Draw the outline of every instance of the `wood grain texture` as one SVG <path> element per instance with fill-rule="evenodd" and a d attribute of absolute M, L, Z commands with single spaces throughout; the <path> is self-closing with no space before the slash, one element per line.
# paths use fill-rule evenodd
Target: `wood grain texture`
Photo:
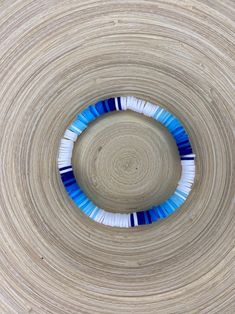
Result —
<path fill-rule="evenodd" d="M 106 0 L 16 1 L 0 1 L 0 179 L 0 313 L 152 313 L 156 314 L 189 313 L 234 313 L 234 232 L 235 218 L 234 205 L 235 167 L 234 122 L 235 118 L 234 103 L 234 56 L 235 6 L 234 1 L 178 0 L 155 1 L 141 0 Z M 192 140 L 193 148 L 197 156 L 196 168 L 197 174 L 193 190 L 183 207 L 167 219 L 152 225 L 128 230 L 106 227 L 92 221 L 80 212 L 68 198 L 59 178 L 56 162 L 59 141 L 66 127 L 81 109 L 99 99 L 128 94 L 162 105 L 182 120 Z"/>

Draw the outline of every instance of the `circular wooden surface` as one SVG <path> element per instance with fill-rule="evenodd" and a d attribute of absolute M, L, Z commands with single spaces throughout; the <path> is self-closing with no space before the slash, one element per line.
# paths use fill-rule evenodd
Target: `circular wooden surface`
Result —
<path fill-rule="evenodd" d="M 0 313 L 227 313 L 234 313 L 234 188 L 235 184 L 234 105 L 234 22 L 235 6 L 233 1 L 180 1 L 145 1 L 141 0 L 77 1 L 45 1 L 7 0 L 0 3 L 0 126 L 1 130 L 0 145 L 1 154 L 0 165 L 1 182 L 0 189 Z M 182 207 L 168 218 L 150 226 L 128 229 L 113 228 L 98 224 L 85 217 L 68 198 L 60 180 L 56 163 L 59 141 L 65 129 L 79 111 L 90 103 L 117 95 L 133 95 L 164 107 L 178 117 L 184 124 L 192 140 L 193 149 L 196 154 L 196 180 L 191 194 Z M 113 161 L 120 172 L 126 162 L 114 157 Z M 157 177 L 169 179 L 164 169 L 155 169 Z M 137 155 L 140 161 L 144 160 L 144 153 L 140 150 L 131 159 L 135 166 Z M 160 146 L 162 131 L 156 127 L 158 139 L 154 139 Z M 167 152 L 169 168 L 173 167 L 172 157 Z M 79 157 L 78 153 L 73 161 L 79 169 Z M 86 172 L 90 175 L 92 170 L 88 168 L 92 155 L 88 159 Z M 151 169 L 153 163 L 149 160 L 147 169 Z M 143 197 L 143 204 L 152 199 Z M 169 151 L 174 148 L 168 141 Z"/>

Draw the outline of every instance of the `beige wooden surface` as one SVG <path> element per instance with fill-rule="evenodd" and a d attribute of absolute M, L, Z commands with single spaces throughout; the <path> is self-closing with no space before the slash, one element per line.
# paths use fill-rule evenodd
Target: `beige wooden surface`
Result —
<path fill-rule="evenodd" d="M 235 184 L 234 107 L 235 94 L 234 89 L 234 28 L 235 1 L 185 1 L 110 0 L 106 1 L 86 0 L 59 0 L 11 1 L 0 1 L 0 246 L 0 313 L 145 313 L 164 314 L 187 313 L 234 313 L 234 188 Z M 162 105 L 182 120 L 192 139 L 193 147 L 197 155 L 197 175 L 192 193 L 182 208 L 166 220 L 149 226 L 125 230 L 99 225 L 84 216 L 68 198 L 60 181 L 56 164 L 58 143 L 66 127 L 83 107 L 98 100 L 112 96 L 129 94 Z M 96 194 L 97 202 L 114 211 L 119 207 L 125 212 L 128 196 L 134 209 L 137 195 L 143 193 L 139 203 L 144 207 L 156 199 L 151 187 L 159 191 L 158 197 L 164 197 L 174 188 L 180 171 L 173 143 L 159 126 L 153 126 L 138 116 L 126 114 L 112 117 L 114 129 L 103 120 L 76 144 L 74 160 L 76 174 L 90 195 Z M 124 159 L 125 152 L 118 149 L 122 144 L 118 130 L 118 120 L 122 124 L 126 121 L 125 130 L 135 137 L 134 141 L 124 140 L 131 147 Z M 112 143 L 102 146 L 103 158 L 96 157 L 98 141 L 102 142 L 110 131 L 114 139 Z M 124 196 L 123 176 L 127 177 L 132 188 Z M 94 176 L 92 157 L 98 159 L 98 175 Z M 136 178 L 141 178 L 145 189 L 135 189 Z M 166 169 L 177 169 L 174 173 L 166 173 Z M 142 136 L 141 128 L 149 129 Z M 111 157 L 114 167 L 107 162 Z M 107 196 L 101 191 L 106 186 Z M 86 150 L 91 150 L 86 160 Z M 102 174 L 102 168 L 107 172 L 107 176 Z M 160 148 L 164 141 L 164 153 Z M 85 176 L 79 176 L 81 169 Z"/>

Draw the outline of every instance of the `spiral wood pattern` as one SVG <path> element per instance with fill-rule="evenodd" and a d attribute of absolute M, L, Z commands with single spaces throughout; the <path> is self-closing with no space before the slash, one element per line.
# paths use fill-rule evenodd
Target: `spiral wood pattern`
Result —
<path fill-rule="evenodd" d="M 89 0 L 33 1 L 23 0 L 15 1 L 8 0 L 0 2 L 0 126 L 1 130 L 0 147 L 1 151 L 0 220 L 0 313 L 227 313 L 234 313 L 234 188 L 235 184 L 234 105 L 234 22 L 235 8 L 234 1 L 188 0 L 151 1 L 145 0 Z M 197 159 L 196 165 L 197 173 L 193 191 L 181 209 L 167 219 L 153 225 L 129 229 L 110 228 L 96 223 L 84 216 L 68 198 L 59 178 L 56 162 L 59 141 L 66 127 L 73 119 L 76 113 L 88 104 L 112 96 L 130 94 L 154 103 L 159 103 L 182 120 L 190 136 Z"/>
<path fill-rule="evenodd" d="M 154 204 L 160 204 L 173 194 L 180 178 L 181 170 L 180 160 L 178 150 L 174 139 L 167 129 L 152 119 L 139 114 L 129 111 L 121 112 L 111 113 L 100 118 L 94 122 L 92 126 L 89 126 L 85 133 L 79 137 L 75 146 L 73 168 L 79 184 L 89 197 L 100 207 L 109 211 L 116 212 L 124 212 L 128 213 L 132 211 L 151 208 Z"/>

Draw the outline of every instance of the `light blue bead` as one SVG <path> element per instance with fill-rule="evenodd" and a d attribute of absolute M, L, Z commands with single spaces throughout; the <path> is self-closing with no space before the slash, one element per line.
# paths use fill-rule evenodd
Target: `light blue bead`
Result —
<path fill-rule="evenodd" d="M 100 208 L 96 208 L 91 214 L 90 217 L 94 220 L 96 217 L 100 210 Z"/>
<path fill-rule="evenodd" d="M 86 129 L 87 128 L 87 124 L 86 124 L 81 121 L 77 119 L 72 123 L 74 124 L 71 124 L 82 131 Z"/>
<path fill-rule="evenodd" d="M 90 202 L 84 206 L 83 207 L 84 214 L 85 212 L 88 216 L 90 212 L 92 212 L 95 207 L 96 207 L 92 201 L 88 201 Z"/>
<path fill-rule="evenodd" d="M 95 120 L 96 116 L 88 109 L 90 108 L 87 108 L 81 112 L 81 116 L 82 115 L 87 119 L 88 123 L 93 122 L 91 121 Z"/>
<path fill-rule="evenodd" d="M 178 208 L 173 205 L 175 204 L 173 204 L 168 200 L 166 202 L 168 205 L 170 209 L 172 215 L 172 213 Z"/>
<path fill-rule="evenodd" d="M 89 206 L 90 201 L 91 202 L 86 195 L 86 199 L 85 197 L 84 201 L 81 202 L 79 208 L 82 209 L 83 213 L 84 212 L 84 208 L 85 209 L 88 204 Z"/>
<path fill-rule="evenodd" d="M 85 212 L 89 217 L 93 211 L 96 207 L 93 203 L 91 205 L 90 203 L 89 209 L 88 207 Z"/>
<path fill-rule="evenodd" d="M 74 201 L 79 208 L 81 203 L 82 204 L 85 200 L 87 198 L 85 194 L 83 192 L 82 194 L 78 196 L 75 198 L 74 197 Z"/>
<path fill-rule="evenodd" d="M 159 107 L 159 109 L 158 107 L 153 117 L 154 119 L 158 121 L 158 118 L 156 118 L 162 109 L 162 108 Z M 163 112 L 164 112 L 164 111 L 163 110 Z"/>
<path fill-rule="evenodd" d="M 81 194 L 81 190 L 79 189 L 78 189 L 74 190 L 74 191 L 69 193 L 69 194 L 71 198 L 75 198 L 80 192 Z"/>
<path fill-rule="evenodd" d="M 188 194 L 186 194 L 186 193 L 181 191 L 178 189 L 176 189 L 176 192 L 186 198 L 187 198 Z"/>
<path fill-rule="evenodd" d="M 182 127 L 181 123 L 179 122 L 177 118 L 174 118 L 174 119 L 167 127 L 170 132 L 173 133 L 177 128 Z"/>
<path fill-rule="evenodd" d="M 164 123 L 165 127 L 169 128 L 167 127 L 174 121 L 175 117 L 173 115 L 169 114 L 168 118 Z"/>
<path fill-rule="evenodd" d="M 169 199 L 166 201 L 170 204 L 174 211 L 178 208 L 177 204 L 176 204 L 170 199 Z"/>
<path fill-rule="evenodd" d="M 159 215 L 161 219 L 164 219 L 167 215 L 163 209 L 162 209 L 160 205 L 157 207 L 158 216 Z"/>
<path fill-rule="evenodd" d="M 184 203 L 183 199 L 178 196 L 179 195 L 174 194 L 169 198 L 175 203 L 177 203 L 175 204 L 179 207 Z"/>
<path fill-rule="evenodd" d="M 79 114 L 79 116 L 78 114 L 76 118 L 85 124 L 88 124 L 90 122 L 81 114 Z"/>
<path fill-rule="evenodd" d="M 161 203 L 161 208 L 164 208 L 168 215 L 172 214 L 173 211 L 174 213 L 174 211 L 168 201 L 165 201 L 162 205 Z"/>

